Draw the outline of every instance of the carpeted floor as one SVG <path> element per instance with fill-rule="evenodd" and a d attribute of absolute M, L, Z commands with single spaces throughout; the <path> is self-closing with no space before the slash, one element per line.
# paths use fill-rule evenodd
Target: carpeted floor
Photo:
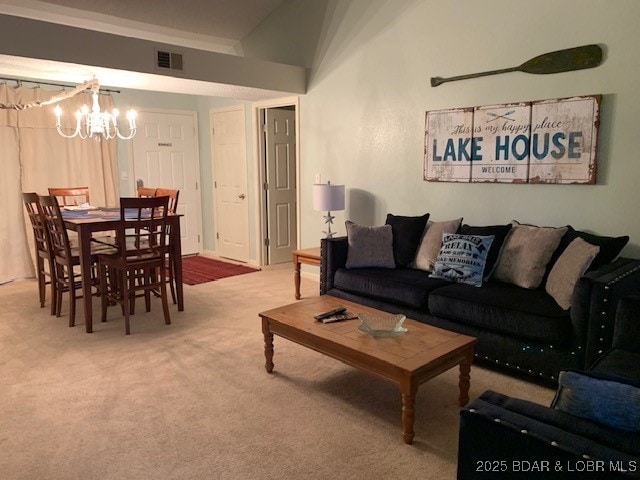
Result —
<path fill-rule="evenodd" d="M 38 306 L 35 281 L 16 282 L 0 287 L 0 443 L 0 479 L 5 480 L 53 480 L 80 479 L 121 480 L 207 479 L 226 480 L 301 479 L 455 479 L 458 426 L 457 371 L 453 369 L 421 386 L 417 395 L 414 445 L 402 443 L 399 392 L 392 385 L 276 336 L 273 375 L 265 372 L 259 311 L 293 302 L 292 266 L 287 264 L 192 287 L 185 286 L 185 312 L 171 306 L 172 325 L 163 324 L 159 300 L 153 301 L 151 313 L 138 312 L 131 320 L 132 335 L 126 336 L 118 308 L 109 309 L 108 323 L 94 322 L 94 333 L 86 334 L 81 320 L 74 328 L 67 327 L 67 318 L 54 318 Z M 471 398 L 488 388 L 548 405 L 554 391 L 474 366 L 471 373 Z M 303 277 L 303 296 L 318 290 L 317 284 Z M 93 311 L 100 310 L 96 299 Z"/>
<path fill-rule="evenodd" d="M 195 285 L 243 274 L 252 273 L 259 270 L 247 266 L 200 256 L 189 256 L 183 258 L 182 264 L 183 268 L 183 283 L 189 285 Z"/>

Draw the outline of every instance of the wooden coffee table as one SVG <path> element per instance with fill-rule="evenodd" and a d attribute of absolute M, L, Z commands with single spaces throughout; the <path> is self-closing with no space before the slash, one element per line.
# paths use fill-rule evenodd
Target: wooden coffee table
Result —
<path fill-rule="evenodd" d="M 313 315 L 344 305 L 350 312 L 389 315 L 383 312 L 328 295 L 323 295 L 260 313 L 265 343 L 266 371 L 271 373 L 274 367 L 273 358 L 274 353 L 273 336 L 277 335 L 336 359 L 361 370 L 383 378 L 397 385 L 402 397 L 402 418 L 404 443 L 411 444 L 413 440 L 414 406 L 416 393 L 420 384 L 454 367 L 459 364 L 459 403 L 461 407 L 469 402 L 470 371 L 476 339 L 407 319 L 404 324 L 409 331 L 396 337 L 375 338 L 358 330 L 359 320 L 350 320 L 326 324 L 314 320 Z"/>

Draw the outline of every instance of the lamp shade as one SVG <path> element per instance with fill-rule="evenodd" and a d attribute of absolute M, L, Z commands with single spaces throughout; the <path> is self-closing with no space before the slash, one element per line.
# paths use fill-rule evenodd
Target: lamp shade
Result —
<path fill-rule="evenodd" d="M 344 210 L 345 206 L 345 185 L 335 185 L 328 183 L 326 184 L 313 184 L 313 209 L 317 211 L 337 211 Z"/>

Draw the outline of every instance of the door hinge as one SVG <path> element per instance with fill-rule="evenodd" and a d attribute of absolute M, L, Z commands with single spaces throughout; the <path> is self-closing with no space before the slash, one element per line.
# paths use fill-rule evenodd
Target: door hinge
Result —
<path fill-rule="evenodd" d="M 198 183 L 196 180 L 195 185 L 195 189 L 198 190 Z"/>
<path fill-rule="evenodd" d="M 220 240 L 219 239 L 219 233 L 216 233 L 216 239 Z"/>
<path fill-rule="evenodd" d="M 265 238 L 264 241 L 264 245 L 267 247 L 269 247 L 269 243 L 270 243 L 268 238 Z"/>
<path fill-rule="evenodd" d="M 214 188 L 217 188 L 217 181 L 214 181 Z"/>
<path fill-rule="evenodd" d="M 267 124 L 264 124 L 263 123 L 262 128 L 263 133 L 267 133 Z"/>
<path fill-rule="evenodd" d="M 269 185 L 268 184 L 266 181 L 263 185 L 263 189 L 266 190 L 268 190 Z"/>
<path fill-rule="evenodd" d="M 202 242 L 201 241 L 199 233 L 198 236 L 198 243 Z"/>

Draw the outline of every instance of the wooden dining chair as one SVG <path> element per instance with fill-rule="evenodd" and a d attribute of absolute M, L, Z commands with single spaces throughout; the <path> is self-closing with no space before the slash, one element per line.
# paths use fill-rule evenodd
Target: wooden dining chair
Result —
<path fill-rule="evenodd" d="M 74 269 L 80 264 L 79 251 L 77 247 L 72 247 L 56 196 L 39 196 L 39 202 L 51 242 L 51 252 L 55 266 L 56 298 L 56 316 L 61 317 L 62 301 L 62 294 L 68 292 L 70 297 L 69 306 L 69 326 L 73 327 L 75 323 L 76 300 L 83 297 L 77 295 L 77 290 L 82 290 L 82 283 L 81 274 Z M 115 248 L 104 245 L 91 243 L 91 261 L 97 263 L 97 253 L 113 253 Z M 98 281 L 95 272 L 90 280 L 93 285 L 98 286 Z"/>
<path fill-rule="evenodd" d="M 167 262 L 168 274 L 168 278 L 167 280 L 169 284 L 173 303 L 176 304 L 176 296 L 175 265 L 176 260 L 175 255 L 175 250 L 172 243 L 169 241 L 168 264 Z M 178 206 L 178 201 L 180 190 L 176 189 L 160 188 L 162 187 L 156 189 L 156 197 L 168 196 L 169 200 L 168 207 L 169 214 L 176 214 Z"/>
<path fill-rule="evenodd" d="M 55 265 L 52 253 L 51 241 L 49 233 L 39 200 L 38 194 L 34 192 L 23 192 L 22 196 L 32 227 L 34 239 L 36 266 L 40 305 L 42 309 L 45 305 L 46 295 L 46 285 L 50 285 L 51 293 L 51 315 L 56 315 L 56 296 Z"/>
<path fill-rule="evenodd" d="M 153 291 L 158 291 L 161 299 L 165 323 L 171 324 L 167 298 L 165 260 L 167 249 L 168 225 L 166 220 L 168 208 L 168 198 L 165 196 L 149 198 L 120 198 L 121 218 L 125 220 L 120 222 L 116 231 L 118 253 L 98 255 L 102 312 L 102 321 L 106 321 L 107 310 L 110 303 L 120 303 L 125 317 L 125 334 L 130 335 L 130 308 L 138 292 L 144 292 L 147 299 Z"/>
<path fill-rule="evenodd" d="M 58 199 L 58 204 L 62 206 L 77 206 L 85 203 L 90 205 L 90 196 L 88 187 L 50 187 L 48 190 L 50 196 L 54 196 Z"/>
<path fill-rule="evenodd" d="M 148 198 L 155 197 L 157 189 L 156 188 L 144 187 L 139 187 L 137 191 L 137 194 L 138 198 Z"/>

